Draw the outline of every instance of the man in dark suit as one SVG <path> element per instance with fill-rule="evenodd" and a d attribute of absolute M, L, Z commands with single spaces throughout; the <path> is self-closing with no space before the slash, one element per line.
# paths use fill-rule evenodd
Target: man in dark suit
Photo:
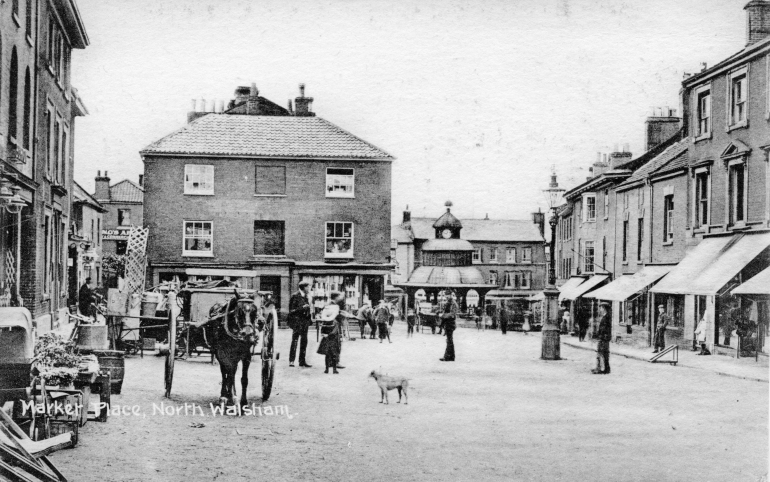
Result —
<path fill-rule="evenodd" d="M 89 276 L 79 290 L 78 307 L 82 315 L 88 317 L 93 317 L 95 320 L 95 314 L 92 305 L 95 301 L 95 297 L 91 285 L 91 279 Z"/>
<path fill-rule="evenodd" d="M 609 344 L 611 340 L 611 317 L 610 319 L 611 305 L 608 303 L 602 303 L 599 308 L 600 318 L 597 333 L 598 342 L 597 347 L 597 365 L 596 369 L 592 370 L 592 374 L 609 374 L 610 370 L 609 357 L 610 353 Z"/>
<path fill-rule="evenodd" d="M 292 339 L 289 358 L 290 363 L 290 367 L 293 367 L 297 348 L 297 343 L 299 340 L 299 363 L 300 367 L 312 367 L 307 364 L 305 359 L 306 353 L 308 328 L 311 323 L 311 304 L 309 295 L 310 289 L 310 283 L 306 281 L 299 282 L 298 291 L 291 296 L 289 305 L 288 324 L 292 331 Z"/>
<path fill-rule="evenodd" d="M 456 319 L 459 309 L 454 293 L 449 293 L 441 315 L 442 322 L 446 333 L 447 342 L 444 357 L 439 360 L 442 361 L 455 361 L 455 353 L 453 339 L 453 334 L 456 328 Z"/>

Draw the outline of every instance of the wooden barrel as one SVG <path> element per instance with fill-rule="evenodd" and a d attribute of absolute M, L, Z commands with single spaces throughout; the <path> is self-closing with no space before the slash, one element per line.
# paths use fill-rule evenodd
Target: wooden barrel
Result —
<path fill-rule="evenodd" d="M 541 333 L 542 341 L 541 359 L 548 360 L 560 360 L 560 336 L 559 329 L 554 325 L 549 324 L 544 327 Z"/>
<path fill-rule="evenodd" d="M 116 350 L 81 350 L 81 353 L 91 353 L 97 356 L 100 366 L 101 371 L 109 371 L 111 376 L 111 394 L 120 394 L 125 374 L 125 352 Z M 92 385 L 92 393 L 99 393 L 100 389 L 95 385 Z"/>

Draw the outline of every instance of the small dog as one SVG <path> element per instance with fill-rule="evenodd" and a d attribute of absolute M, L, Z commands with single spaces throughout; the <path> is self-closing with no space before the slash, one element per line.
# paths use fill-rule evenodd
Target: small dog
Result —
<path fill-rule="evenodd" d="M 374 370 L 368 375 L 375 379 L 381 391 L 382 398 L 380 403 L 389 403 L 387 392 L 394 389 L 397 389 L 399 394 L 399 404 L 401 401 L 402 390 L 405 401 L 404 404 L 408 404 L 408 398 L 407 394 L 408 384 L 408 379 L 401 377 L 394 377 L 383 375 Z"/>

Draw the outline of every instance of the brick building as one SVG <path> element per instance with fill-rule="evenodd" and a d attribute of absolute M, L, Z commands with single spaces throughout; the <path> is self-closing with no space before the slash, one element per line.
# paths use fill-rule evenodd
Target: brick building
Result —
<path fill-rule="evenodd" d="M 534 212 L 532 220 L 513 220 L 467 219 L 459 220 L 462 224 L 462 238 L 470 243 L 473 249 L 472 256 L 472 266 L 478 270 L 486 283 L 497 287 L 486 294 L 485 299 L 518 299 L 522 301 L 544 289 L 547 282 L 547 266 L 543 233 L 543 214 Z M 426 242 L 435 238 L 434 218 L 412 218 L 408 208 L 403 214 L 402 223 L 392 226 L 391 231 L 394 241 L 397 246 L 395 258 L 397 265 L 397 270 L 394 276 L 394 284 L 405 283 L 414 271 L 422 265 L 423 256 L 422 247 Z M 472 294 L 470 304 L 476 304 L 484 301 Z M 465 305 L 467 300 L 461 300 Z"/>
<path fill-rule="evenodd" d="M 71 220 L 69 236 L 68 257 L 67 267 L 68 273 L 68 302 L 70 306 L 77 304 L 79 287 L 90 277 L 94 285 L 101 285 L 101 273 L 102 245 L 100 231 L 104 214 L 108 211 L 75 181 L 73 185 Z"/>
<path fill-rule="evenodd" d="M 95 191 L 93 196 L 104 206 L 107 211 L 104 217 L 104 223 L 97 227 L 102 236 L 103 252 L 105 256 L 113 254 L 122 255 L 126 254 L 128 234 L 132 227 L 142 227 L 144 222 L 143 213 L 143 204 L 144 190 L 142 186 L 143 182 L 143 175 L 139 175 L 139 183 L 126 179 L 110 186 L 110 179 L 106 170 L 103 175 L 99 171 L 95 180 Z"/>
<path fill-rule="evenodd" d="M 677 267 L 652 290 L 662 300 L 676 300 L 683 325 L 682 345 L 691 346 L 698 320 L 705 319 L 708 327 L 707 343 L 710 348 L 728 352 L 736 347 L 736 337 L 730 337 L 729 323 L 732 304 L 737 303 L 751 312 L 750 316 L 762 326 L 767 324 L 767 307 L 743 298 L 731 296 L 731 291 L 770 264 L 770 171 L 768 167 L 770 146 L 770 1 L 752 0 L 746 4 L 746 45 L 739 52 L 683 81 L 684 129 L 689 141 L 687 183 L 679 183 L 684 191 L 681 199 L 689 199 L 688 208 L 676 230 L 683 231 L 682 245 L 686 245 L 687 253 Z M 766 346 L 765 333 L 757 337 Z M 730 345 L 724 344 L 724 337 L 732 338 Z"/>
<path fill-rule="evenodd" d="M 67 309 L 68 293 L 67 267 L 68 238 L 71 222 L 70 207 L 73 201 L 73 143 L 75 118 L 87 112 L 75 89 L 70 84 L 71 49 L 83 49 L 90 43 L 74 0 L 51 2 L 36 0 L 4 2 L 0 7 L 0 29 L 3 41 L 0 47 L 0 70 L 4 79 L 0 86 L 0 169 L 3 179 L 0 183 L 0 196 L 6 206 L 13 190 L 19 191 L 13 196 L 20 213 L 3 208 L 0 221 L 4 227 L 0 242 L 0 305 L 23 304 L 31 313 L 38 332 L 44 332 L 56 327 Z"/>
<path fill-rule="evenodd" d="M 384 295 L 385 277 L 390 271 L 390 202 L 392 156 L 311 112 L 312 98 L 305 97 L 303 85 L 293 107 L 282 108 L 261 96 L 253 84 L 251 88 L 239 87 L 226 112 L 221 102 L 215 105 L 214 112 L 190 112 L 188 125 L 148 146 L 141 153 L 144 163 L 144 225 L 150 229 L 148 249 L 148 282 L 153 284 L 172 279 L 226 278 L 239 280 L 243 286 L 271 291 L 277 296 L 282 313 L 287 312 L 290 293 L 303 278 L 313 283 L 313 293 L 319 305 L 332 289 L 345 292 L 348 305 L 359 306 L 366 298 L 379 299 Z"/>

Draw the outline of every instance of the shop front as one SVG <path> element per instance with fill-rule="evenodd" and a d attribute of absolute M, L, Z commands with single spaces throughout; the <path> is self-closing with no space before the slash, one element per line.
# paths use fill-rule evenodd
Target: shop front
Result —
<path fill-rule="evenodd" d="M 667 343 L 676 343 L 684 347 L 694 346 L 694 332 L 699 321 L 703 319 L 707 328 L 706 345 L 711 352 L 736 356 L 739 343 L 736 328 L 752 304 L 747 298 L 732 293 L 740 285 L 770 266 L 770 231 L 761 231 L 727 235 L 721 235 L 705 238 L 664 278 L 649 291 L 654 294 L 653 307 L 663 304 L 666 310 L 681 327 L 680 339 L 667 339 Z M 679 332 L 675 329 L 670 334 L 676 336 Z"/>
<path fill-rule="evenodd" d="M 767 329 L 770 324 L 770 267 L 748 280 L 732 291 L 732 295 L 741 297 L 748 306 L 745 313 L 748 323 L 742 352 L 749 355 L 752 350 L 755 356 L 770 354 L 770 334 Z"/>
<path fill-rule="evenodd" d="M 651 317 L 653 310 L 649 289 L 673 268 L 670 266 L 645 266 L 639 271 L 631 275 L 624 275 L 600 288 L 585 295 L 586 299 L 608 301 L 612 304 L 613 338 L 616 341 L 638 346 L 650 346 L 652 337 Z"/>
<path fill-rule="evenodd" d="M 568 288 L 560 290 L 559 301 L 563 306 L 567 306 L 570 311 L 570 318 L 572 326 L 568 330 L 574 333 L 576 325 L 583 321 L 587 322 L 589 327 L 589 333 L 592 334 L 596 327 L 596 320 L 598 312 L 598 300 L 585 297 L 590 292 L 604 285 L 609 279 L 609 275 L 595 275 L 578 284 L 574 282 L 572 288 L 566 286 L 569 282 L 577 277 L 572 278 L 561 288 Z"/>

